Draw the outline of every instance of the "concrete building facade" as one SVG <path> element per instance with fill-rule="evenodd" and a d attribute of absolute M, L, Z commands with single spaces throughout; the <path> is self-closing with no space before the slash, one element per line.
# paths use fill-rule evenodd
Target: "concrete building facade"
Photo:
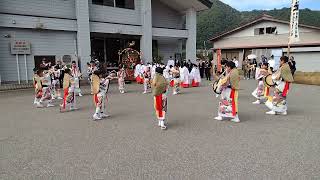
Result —
<path fill-rule="evenodd" d="M 165 60 L 176 54 L 181 54 L 185 47 L 186 59 L 196 60 L 196 13 L 211 7 L 212 3 L 207 0 L 45 0 L 0 0 L 0 73 L 2 81 L 30 80 L 32 76 L 32 70 L 37 62 L 35 61 L 42 57 L 51 57 L 56 61 L 66 55 L 78 60 L 82 71 L 85 72 L 86 66 L 86 62 L 90 61 L 95 51 L 100 55 L 100 60 L 106 62 L 111 61 L 116 61 L 117 51 L 124 47 L 126 43 L 132 40 L 136 41 L 137 47 L 142 53 L 142 60 L 145 62 L 151 62 L 155 51 Z M 22 54 L 18 55 L 13 54 L 10 50 L 11 44 L 15 41 L 28 41 L 31 45 L 31 53 L 26 55 Z"/>

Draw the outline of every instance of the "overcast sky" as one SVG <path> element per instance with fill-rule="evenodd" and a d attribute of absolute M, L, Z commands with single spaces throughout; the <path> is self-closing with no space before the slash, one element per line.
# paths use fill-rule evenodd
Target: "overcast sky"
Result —
<path fill-rule="evenodd" d="M 220 0 L 223 2 L 238 10 L 243 11 L 248 11 L 256 9 L 259 10 L 268 10 L 276 8 L 279 9 L 285 7 L 290 7 L 291 1 L 292 0 Z M 320 10 L 320 0 L 300 0 L 300 9 L 307 8 L 314 10 Z"/>

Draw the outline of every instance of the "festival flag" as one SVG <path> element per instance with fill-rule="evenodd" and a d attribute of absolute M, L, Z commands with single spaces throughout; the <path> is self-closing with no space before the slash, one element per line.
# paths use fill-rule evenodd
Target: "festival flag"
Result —
<path fill-rule="evenodd" d="M 292 0 L 291 11 L 290 27 L 289 38 L 289 44 L 294 43 L 300 41 L 299 34 L 299 0 Z"/>
<path fill-rule="evenodd" d="M 222 71 L 221 60 L 221 49 L 218 49 L 217 52 L 217 71 L 220 72 Z"/>

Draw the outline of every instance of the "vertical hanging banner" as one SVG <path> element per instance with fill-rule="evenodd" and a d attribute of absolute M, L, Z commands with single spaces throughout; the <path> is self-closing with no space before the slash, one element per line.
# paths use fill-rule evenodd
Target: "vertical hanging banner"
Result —
<path fill-rule="evenodd" d="M 222 71 L 221 60 L 221 49 L 218 49 L 217 52 L 217 71 L 220 72 Z"/>
<path fill-rule="evenodd" d="M 290 25 L 289 40 L 289 44 L 294 43 L 300 41 L 299 34 L 299 0 L 292 0 L 291 11 Z"/>

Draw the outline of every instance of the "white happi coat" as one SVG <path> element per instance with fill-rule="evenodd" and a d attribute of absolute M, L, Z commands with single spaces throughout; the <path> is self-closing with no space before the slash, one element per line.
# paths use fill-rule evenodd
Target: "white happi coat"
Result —
<path fill-rule="evenodd" d="M 167 63 L 167 66 L 170 67 L 170 65 L 173 66 L 175 65 L 175 61 L 171 59 L 169 59 Z"/>
<path fill-rule="evenodd" d="M 141 69 L 141 64 L 137 64 L 135 67 L 134 76 L 136 78 L 140 75 Z"/>
<path fill-rule="evenodd" d="M 156 66 L 157 65 L 153 65 L 151 69 L 151 79 L 153 79 L 155 75 L 156 71 L 155 72 Z"/>
<path fill-rule="evenodd" d="M 143 75 L 146 70 L 147 66 L 142 64 L 140 68 L 139 74 L 142 78 L 143 76 Z"/>
<path fill-rule="evenodd" d="M 169 80 L 170 79 L 170 75 L 169 73 L 170 69 L 169 66 L 166 66 L 166 67 L 163 72 L 163 77 L 164 75 L 165 79 Z"/>
<path fill-rule="evenodd" d="M 199 69 L 195 67 L 193 67 L 191 72 L 190 75 L 190 79 L 195 81 L 197 84 L 197 82 L 201 83 L 201 78 Z"/>
<path fill-rule="evenodd" d="M 185 84 L 190 84 L 189 72 L 187 67 L 184 66 L 181 70 L 180 73 L 181 74 L 180 78 L 182 83 Z"/>

